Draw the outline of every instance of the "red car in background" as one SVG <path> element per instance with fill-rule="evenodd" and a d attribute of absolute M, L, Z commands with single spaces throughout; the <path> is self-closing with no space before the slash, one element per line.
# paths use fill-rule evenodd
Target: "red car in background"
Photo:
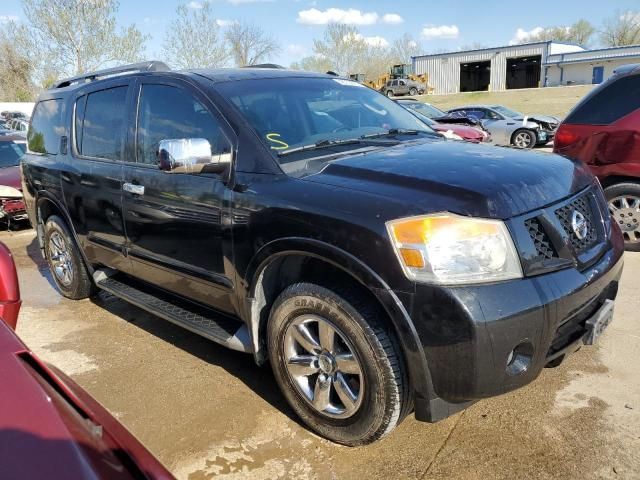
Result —
<path fill-rule="evenodd" d="M 0 135 L 0 220 L 7 222 L 10 226 L 12 222 L 23 221 L 28 220 L 23 199 L 19 162 L 26 149 L 26 142 L 24 137 L 18 135 L 11 134 L 7 135 Z"/>
<path fill-rule="evenodd" d="M 20 295 L 14 261 L 8 248 L 0 242 L 0 313 L 5 321 L 0 320 L 0 439 L 0 478 L 25 480 L 38 479 L 58 480 L 79 479 L 172 479 L 173 477 L 145 447 L 85 391 L 58 370 L 42 362 L 14 333 L 20 306 Z"/>
<path fill-rule="evenodd" d="M 553 152 L 585 162 L 599 179 L 605 191 L 611 214 L 620 227 L 624 236 L 626 249 L 640 252 L 640 64 L 620 66 L 608 80 L 590 92 L 569 114 L 559 127 L 556 133 Z"/>
<path fill-rule="evenodd" d="M 434 130 L 442 134 L 446 137 L 452 139 L 469 141 L 473 143 L 490 142 L 490 135 L 481 128 L 457 124 L 440 123 L 428 116 L 423 110 L 423 108 L 435 109 L 434 107 L 414 100 L 396 100 L 396 102 L 402 106 L 419 119 L 428 125 Z"/>

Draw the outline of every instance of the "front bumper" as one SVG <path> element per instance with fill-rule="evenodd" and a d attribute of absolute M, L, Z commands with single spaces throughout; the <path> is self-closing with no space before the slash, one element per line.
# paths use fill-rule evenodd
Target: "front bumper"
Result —
<path fill-rule="evenodd" d="M 435 395 L 447 404 L 450 414 L 456 410 L 455 405 L 465 406 L 467 402 L 502 394 L 523 386 L 534 380 L 546 365 L 575 350 L 588 333 L 587 320 L 595 314 L 606 301 L 615 299 L 623 266 L 621 238 L 611 240 L 610 247 L 595 264 L 582 271 L 572 268 L 518 280 L 487 285 L 459 287 L 436 287 L 418 284 L 415 294 L 404 299 L 402 303 L 410 302 L 409 311 L 424 351 Z M 525 370 L 510 369 L 509 362 L 514 349 L 529 356 Z M 416 403 L 416 417 L 433 421 L 443 418 L 431 413 L 419 412 Z"/>

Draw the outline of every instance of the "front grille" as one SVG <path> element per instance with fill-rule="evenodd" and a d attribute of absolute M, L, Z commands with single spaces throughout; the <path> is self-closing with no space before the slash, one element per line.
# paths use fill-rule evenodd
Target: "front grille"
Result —
<path fill-rule="evenodd" d="M 542 259 L 551 259 L 557 257 L 557 253 L 546 232 L 537 218 L 532 218 L 525 221 L 525 225 L 533 242 L 538 257 Z"/>
<path fill-rule="evenodd" d="M 592 209 L 592 205 L 590 200 L 588 194 L 584 194 L 566 205 L 556 210 L 555 213 L 567 235 L 569 236 L 571 244 L 577 253 L 581 253 L 594 244 L 597 240 L 597 233 L 595 219 Z M 580 212 L 585 218 L 588 225 L 587 233 L 581 240 L 572 228 L 572 218 L 574 210 Z"/>

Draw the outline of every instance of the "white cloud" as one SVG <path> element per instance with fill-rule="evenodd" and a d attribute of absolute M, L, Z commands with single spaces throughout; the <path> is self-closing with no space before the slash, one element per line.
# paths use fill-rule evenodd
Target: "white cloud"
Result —
<path fill-rule="evenodd" d="M 3 24 L 11 22 L 17 22 L 19 19 L 19 17 L 15 15 L 0 15 L 0 24 Z"/>
<path fill-rule="evenodd" d="M 430 39 L 453 39 L 458 38 L 459 34 L 459 29 L 457 25 L 441 25 L 437 26 L 431 25 L 426 25 L 422 30 L 421 34 L 423 38 Z"/>
<path fill-rule="evenodd" d="M 196 1 L 192 1 L 187 4 L 187 8 L 194 9 L 201 9 L 203 8 L 203 4 L 200 2 Z"/>
<path fill-rule="evenodd" d="M 640 23 L 640 13 L 638 12 L 628 11 L 620 15 L 620 20 L 627 21 L 631 21 L 636 23 Z"/>
<path fill-rule="evenodd" d="M 297 21 L 298 23 L 312 25 L 325 25 L 331 23 L 339 23 L 353 25 L 372 25 L 378 22 L 378 14 L 375 12 L 362 12 L 356 9 L 346 9 L 332 8 L 322 11 L 315 8 L 312 8 L 307 10 L 299 11 Z"/>
<path fill-rule="evenodd" d="M 511 45 L 528 42 L 532 37 L 539 35 L 544 29 L 539 26 L 527 31 L 522 28 L 518 28 L 514 36 L 509 43 Z"/>
<path fill-rule="evenodd" d="M 404 22 L 404 19 L 398 14 L 393 13 L 389 13 L 384 15 L 383 14 L 382 20 L 384 23 L 392 25 L 396 25 L 400 24 Z"/>
<path fill-rule="evenodd" d="M 237 5 L 241 4 L 258 3 L 271 2 L 275 0 L 227 0 L 229 4 Z"/>
<path fill-rule="evenodd" d="M 227 27 L 237 23 L 237 21 L 235 20 L 220 19 L 216 19 L 216 22 L 217 26 L 222 27 Z"/>
<path fill-rule="evenodd" d="M 285 49 L 287 54 L 293 57 L 302 57 L 306 55 L 307 51 L 307 50 L 304 46 L 296 44 L 288 44 Z"/>

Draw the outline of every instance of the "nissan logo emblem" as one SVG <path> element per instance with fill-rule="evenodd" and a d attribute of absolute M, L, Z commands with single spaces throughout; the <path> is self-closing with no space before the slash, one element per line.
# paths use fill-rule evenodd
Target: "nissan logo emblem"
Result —
<path fill-rule="evenodd" d="M 583 240 L 587 236 L 588 232 L 588 223 L 585 217 L 582 213 L 577 210 L 574 210 L 572 216 L 571 225 L 572 229 L 576 236 L 579 240 Z"/>

